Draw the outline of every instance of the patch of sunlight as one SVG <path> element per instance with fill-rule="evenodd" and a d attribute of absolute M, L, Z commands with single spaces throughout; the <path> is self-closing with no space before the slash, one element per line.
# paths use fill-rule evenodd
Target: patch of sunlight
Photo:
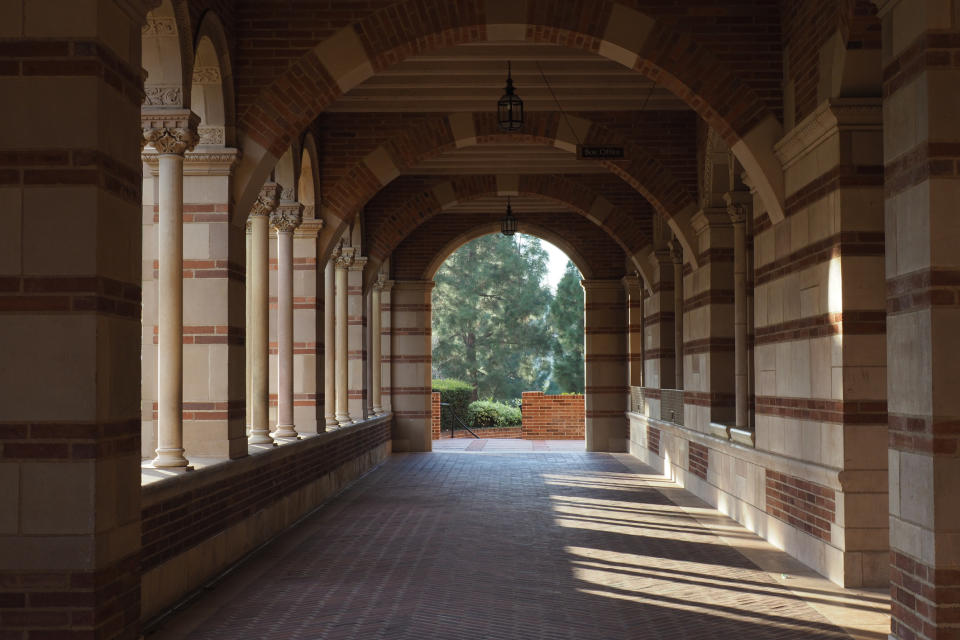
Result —
<path fill-rule="evenodd" d="M 828 309 L 829 313 L 842 313 L 843 309 L 842 274 L 842 266 L 840 257 L 835 257 L 829 262 L 828 281 Z"/>

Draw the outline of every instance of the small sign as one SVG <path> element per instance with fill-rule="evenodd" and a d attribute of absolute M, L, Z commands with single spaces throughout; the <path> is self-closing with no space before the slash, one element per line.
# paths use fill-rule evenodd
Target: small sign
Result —
<path fill-rule="evenodd" d="M 582 159 L 599 159 L 603 160 L 612 159 L 624 159 L 624 148 L 619 146 L 589 146 L 581 145 L 579 148 L 579 157 Z"/>

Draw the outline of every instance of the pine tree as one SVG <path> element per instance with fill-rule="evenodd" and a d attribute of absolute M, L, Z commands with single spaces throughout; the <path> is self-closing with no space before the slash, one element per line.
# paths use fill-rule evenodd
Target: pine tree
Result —
<path fill-rule="evenodd" d="M 550 307 L 549 317 L 555 338 L 553 348 L 553 361 L 551 386 L 558 392 L 571 392 L 582 393 L 584 389 L 584 295 L 580 282 L 581 276 L 574 264 L 568 260 L 564 274 L 557 287 L 556 295 Z"/>
<path fill-rule="evenodd" d="M 433 298 L 433 363 L 435 377 L 461 378 L 473 384 L 479 398 L 491 397 L 503 401 L 519 398 L 522 391 L 544 389 L 549 378 L 551 337 L 547 316 L 552 298 L 550 290 L 541 283 L 546 273 L 547 256 L 539 240 L 520 236 L 506 237 L 498 234 L 485 236 L 469 242 L 451 255 L 436 274 Z"/>

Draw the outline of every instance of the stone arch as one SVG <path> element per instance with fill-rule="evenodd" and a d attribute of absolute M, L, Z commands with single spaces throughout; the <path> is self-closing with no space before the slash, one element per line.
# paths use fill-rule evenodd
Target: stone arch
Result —
<path fill-rule="evenodd" d="M 207 11 L 201 20 L 194 45 L 195 55 L 192 73 L 191 109 L 200 116 L 199 135 L 201 145 L 222 146 L 232 147 L 236 145 L 236 123 L 232 65 L 229 53 L 229 44 L 222 24 L 214 11 Z"/>
<path fill-rule="evenodd" d="M 194 57 L 187 0 L 163 0 L 160 4 L 148 14 L 146 23 L 141 30 L 142 64 L 148 75 L 144 82 L 145 94 L 144 106 L 159 107 L 189 108 L 191 101 L 191 83 L 189 79 Z"/>
<path fill-rule="evenodd" d="M 368 78 L 416 53 L 462 44 L 489 41 L 524 41 L 548 43 L 594 52 L 648 76 L 680 97 L 726 140 L 750 176 L 775 223 L 783 219 L 784 186 L 782 169 L 772 148 L 782 135 L 782 125 L 756 92 L 694 38 L 642 12 L 610 0 L 572 5 L 568 0 L 473 0 L 464 4 L 452 4 L 444 0 L 404 0 L 380 10 L 326 38 L 295 62 L 257 97 L 243 115 L 240 126 L 247 137 L 237 185 L 239 206 L 246 207 L 253 201 L 258 186 L 284 148 L 337 98 Z M 407 31 L 398 38 L 397 24 L 403 24 Z"/>
<path fill-rule="evenodd" d="M 367 236 L 369 258 L 378 265 L 388 258 L 398 246 L 420 226 L 442 212 L 464 202 L 491 195 L 520 195 L 537 197 L 558 203 L 595 224 L 621 248 L 633 267 L 639 271 L 647 284 L 653 281 L 649 257 L 652 251 L 651 241 L 645 234 L 634 231 L 627 235 L 632 223 L 630 214 L 591 189 L 560 175 L 498 175 L 462 177 L 436 184 L 430 190 L 412 197 L 396 209 L 389 219 L 370 228 Z"/>
<path fill-rule="evenodd" d="M 337 218 L 349 221 L 370 198 L 404 171 L 423 161 L 447 151 L 479 144 L 493 144 L 504 141 L 546 145 L 576 153 L 577 141 L 623 145 L 627 156 L 625 160 L 598 161 L 644 196 L 667 221 L 691 258 L 692 266 L 697 267 L 696 237 L 691 220 L 697 209 L 696 201 L 665 166 L 638 145 L 630 143 L 618 134 L 601 125 L 577 116 L 562 118 L 557 113 L 531 113 L 523 133 L 512 134 L 499 132 L 493 113 L 459 113 L 419 121 L 375 149 L 348 171 L 328 192 L 325 204 L 330 222 L 335 223 Z"/>
<path fill-rule="evenodd" d="M 536 237 L 551 243 L 564 252 L 577 267 L 584 278 L 589 279 L 593 277 L 593 269 L 583 255 L 565 238 L 555 231 L 545 226 L 521 221 L 518 225 L 518 232 Z M 448 257 L 458 249 L 473 239 L 500 232 L 500 223 L 496 220 L 478 227 L 458 236 L 449 242 L 432 258 L 422 276 L 422 280 L 433 280 L 436 273 Z"/>

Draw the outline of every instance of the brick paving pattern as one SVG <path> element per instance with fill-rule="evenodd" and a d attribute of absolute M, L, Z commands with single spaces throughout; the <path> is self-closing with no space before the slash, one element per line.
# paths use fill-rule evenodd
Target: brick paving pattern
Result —
<path fill-rule="evenodd" d="M 182 638 L 209 640 L 256 638 L 315 639 L 621 640 L 703 638 L 750 640 L 775 639 L 818 640 L 849 637 L 656 490 L 657 479 L 633 474 L 611 455 L 551 449 L 543 442 L 531 453 L 492 449 L 396 455 L 247 564 L 261 573 L 243 583 L 230 576 L 194 606 L 192 627 L 178 630 L 178 620 L 191 615 L 191 608 L 168 622 L 147 640 Z"/>

